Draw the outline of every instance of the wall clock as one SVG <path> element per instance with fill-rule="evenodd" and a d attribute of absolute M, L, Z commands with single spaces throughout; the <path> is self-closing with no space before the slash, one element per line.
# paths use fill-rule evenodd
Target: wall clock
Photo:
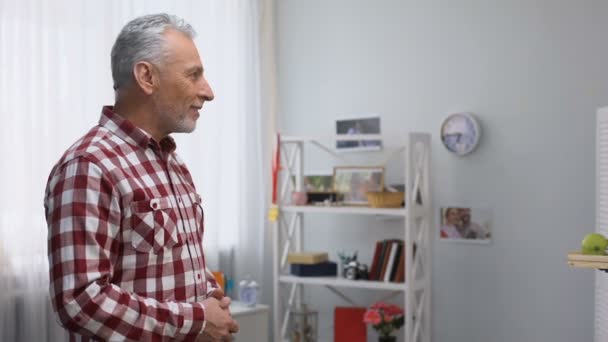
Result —
<path fill-rule="evenodd" d="M 443 145 L 451 152 L 457 155 L 462 156 L 471 153 L 478 145 L 481 133 L 480 126 L 475 117 L 470 113 L 463 112 L 451 114 L 443 120 L 440 134 Z"/>

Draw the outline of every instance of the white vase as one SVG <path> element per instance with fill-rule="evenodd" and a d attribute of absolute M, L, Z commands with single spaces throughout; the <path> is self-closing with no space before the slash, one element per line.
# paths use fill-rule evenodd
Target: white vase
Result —
<path fill-rule="evenodd" d="M 344 278 L 344 265 L 340 260 L 337 264 L 337 277 L 340 278 Z"/>

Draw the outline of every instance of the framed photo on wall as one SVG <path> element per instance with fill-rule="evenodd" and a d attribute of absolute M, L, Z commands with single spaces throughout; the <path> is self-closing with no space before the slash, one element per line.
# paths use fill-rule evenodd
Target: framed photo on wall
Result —
<path fill-rule="evenodd" d="M 441 207 L 439 211 L 440 217 L 439 236 L 441 240 L 467 242 L 490 242 L 492 237 L 491 226 L 491 210 L 484 208 L 458 207 Z"/>
<path fill-rule="evenodd" d="M 359 135 L 372 134 L 377 135 L 381 134 L 380 121 L 380 117 L 371 115 L 367 117 L 336 120 L 336 135 Z M 336 150 L 344 152 L 347 151 L 377 151 L 382 149 L 382 140 L 340 140 L 336 142 Z"/>
<path fill-rule="evenodd" d="M 339 196 L 343 198 L 343 203 L 347 205 L 368 205 L 367 194 L 368 191 L 382 191 L 384 186 L 384 167 L 358 167 L 334 167 L 334 190 Z"/>

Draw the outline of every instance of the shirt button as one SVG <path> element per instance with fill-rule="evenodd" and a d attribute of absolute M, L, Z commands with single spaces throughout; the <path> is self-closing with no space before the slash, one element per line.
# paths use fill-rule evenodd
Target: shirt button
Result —
<path fill-rule="evenodd" d="M 191 241 L 193 240 L 191 236 L 189 236 L 188 239 L 189 242 L 193 242 Z"/>
<path fill-rule="evenodd" d="M 197 277 L 200 281 L 201 277 L 200 272 L 198 275 L 197 273 Z"/>

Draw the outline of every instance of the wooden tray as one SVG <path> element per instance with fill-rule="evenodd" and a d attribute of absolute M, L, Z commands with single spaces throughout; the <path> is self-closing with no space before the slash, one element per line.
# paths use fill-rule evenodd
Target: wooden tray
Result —
<path fill-rule="evenodd" d="M 574 267 L 584 268 L 603 269 L 608 269 L 608 255 L 585 255 L 577 251 L 568 253 L 568 262 L 569 266 Z"/>

